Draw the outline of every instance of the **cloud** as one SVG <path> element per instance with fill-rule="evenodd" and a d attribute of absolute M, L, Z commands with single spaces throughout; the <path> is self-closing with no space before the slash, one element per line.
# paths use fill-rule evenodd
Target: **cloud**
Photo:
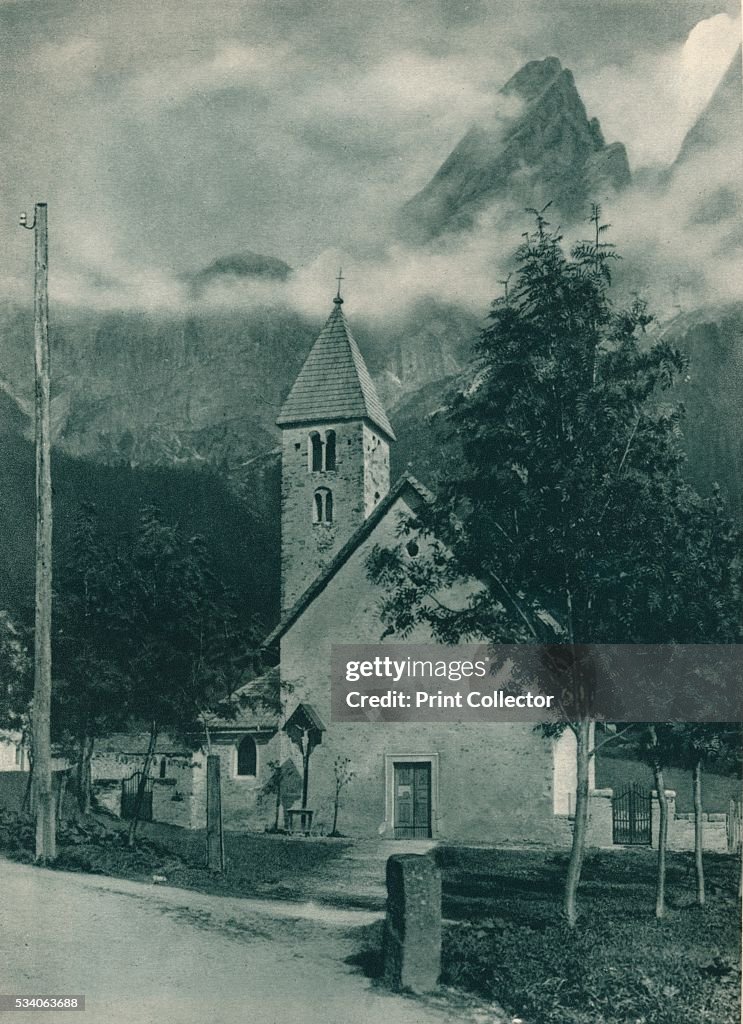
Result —
<path fill-rule="evenodd" d="M 494 210 L 473 235 L 427 253 L 389 244 L 396 209 L 429 179 L 473 121 L 510 116 L 498 89 L 524 61 L 555 53 L 574 71 L 590 112 L 601 116 L 608 137 L 626 142 L 637 160 L 653 161 L 673 152 L 723 67 L 736 24 L 728 0 L 678 0 L 673 6 L 620 0 L 526 0 L 521 4 L 452 4 L 447 0 L 381 0 L 353 5 L 341 0 L 252 0 L 247 5 L 218 0 L 207 7 L 195 0 L 126 0 L 92 7 L 81 0 L 37 0 L 0 9 L 8 52 L 1 76 L 8 101 L 0 107 L 0 131 L 16 143 L 6 148 L 0 223 L 13 225 L 19 210 L 40 198 L 49 200 L 55 301 L 170 308 L 186 302 L 180 276 L 226 254 L 247 249 L 281 257 L 299 269 L 285 296 L 302 309 L 317 308 L 341 259 L 354 270 L 353 301 L 370 310 L 376 297 L 393 310 L 427 289 L 485 309 L 512 241 Z M 11 234 L 0 256 L 0 277 L 27 293 L 30 269 L 28 239 Z M 210 295 L 214 303 L 258 301 L 237 284 Z"/>
<path fill-rule="evenodd" d="M 236 40 L 229 40 L 220 45 L 209 59 L 186 62 L 182 60 L 166 62 L 133 77 L 125 89 L 124 100 L 138 110 L 161 107 L 176 103 L 182 103 L 195 95 L 202 95 L 223 90 L 251 87 L 266 91 L 284 63 L 292 58 L 289 45 L 245 45 Z"/>
<path fill-rule="evenodd" d="M 640 53 L 632 60 L 622 65 L 610 63 L 577 76 L 577 83 L 592 112 L 598 114 L 607 137 L 625 142 L 632 166 L 670 163 L 675 157 L 686 133 L 707 104 L 741 42 L 740 18 L 721 13 L 696 24 L 682 42 L 661 53 Z"/>

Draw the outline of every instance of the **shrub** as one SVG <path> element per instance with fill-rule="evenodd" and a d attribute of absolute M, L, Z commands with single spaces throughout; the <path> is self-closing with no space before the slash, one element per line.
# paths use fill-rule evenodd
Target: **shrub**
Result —
<path fill-rule="evenodd" d="M 739 980 L 736 907 L 732 903 L 711 908 L 690 908 L 672 913 L 666 922 L 625 920 L 601 912 L 601 907 L 593 905 L 590 916 L 573 932 L 560 922 L 537 928 L 502 919 L 449 925 L 444 931 L 443 981 L 496 1000 L 508 1010 L 538 1024 L 676 1024 L 693 1020 L 702 1024 L 734 1019 L 739 1005 Z"/>

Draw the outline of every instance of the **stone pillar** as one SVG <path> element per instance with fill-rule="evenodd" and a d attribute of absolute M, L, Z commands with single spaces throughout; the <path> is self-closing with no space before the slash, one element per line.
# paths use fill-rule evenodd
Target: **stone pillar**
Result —
<path fill-rule="evenodd" d="M 386 874 L 388 896 L 384 938 L 384 982 L 394 990 L 406 990 L 418 994 L 432 991 L 437 985 L 440 972 L 441 948 L 441 874 L 431 856 L 404 854 L 391 856 L 387 861 Z"/>
<path fill-rule="evenodd" d="M 651 793 L 651 845 L 653 849 L 657 849 L 659 844 L 660 820 L 660 811 L 658 803 L 658 794 L 654 789 Z M 666 797 L 668 802 L 668 849 L 672 848 L 675 814 L 676 791 L 670 790 L 665 790 Z"/>
<path fill-rule="evenodd" d="M 594 847 L 611 847 L 613 843 L 613 819 L 612 802 L 613 792 L 611 788 L 591 790 L 589 797 L 589 820 L 587 840 L 587 845 Z"/>

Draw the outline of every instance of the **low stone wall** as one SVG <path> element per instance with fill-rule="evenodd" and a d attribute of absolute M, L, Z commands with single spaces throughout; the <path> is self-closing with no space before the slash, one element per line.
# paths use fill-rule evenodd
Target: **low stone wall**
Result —
<path fill-rule="evenodd" d="M 613 790 L 609 788 L 592 790 L 590 795 L 587 846 L 608 848 L 613 846 L 613 811 L 612 806 Z M 676 814 L 676 791 L 666 790 L 669 816 L 668 849 L 676 852 L 693 851 L 695 843 L 695 829 L 694 814 Z M 713 852 L 728 853 L 727 815 L 723 813 L 704 813 L 703 817 L 703 850 Z M 657 794 L 654 790 L 651 794 L 651 847 L 658 849 L 660 818 Z"/>
<path fill-rule="evenodd" d="M 191 803 L 178 789 L 176 779 L 166 779 L 153 779 L 152 800 L 152 820 L 185 827 L 191 827 Z"/>
<path fill-rule="evenodd" d="M 721 853 L 728 853 L 727 816 L 721 813 L 702 814 L 703 828 L 703 850 Z M 695 823 L 694 814 L 676 815 L 669 830 L 669 848 L 676 851 L 693 850 L 695 845 Z"/>
<path fill-rule="evenodd" d="M 157 754 L 153 760 L 151 774 L 153 785 L 153 820 L 191 828 L 205 828 L 205 820 L 195 795 L 201 781 L 199 769 L 202 758 L 196 753 L 192 757 L 179 754 Z M 142 768 L 143 756 L 137 753 L 105 752 L 95 753 L 91 763 L 93 793 L 99 804 L 118 816 L 121 810 L 121 782 Z M 160 777 L 161 766 L 164 762 L 165 777 Z"/>
<path fill-rule="evenodd" d="M 94 781 L 92 785 L 94 797 L 98 804 L 116 816 L 120 816 L 121 808 L 121 782 L 117 779 L 100 779 Z"/>

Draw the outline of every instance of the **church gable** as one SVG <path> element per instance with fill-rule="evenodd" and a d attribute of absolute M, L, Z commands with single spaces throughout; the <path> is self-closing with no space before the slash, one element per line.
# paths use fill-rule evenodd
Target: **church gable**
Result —
<path fill-rule="evenodd" d="M 288 631 L 328 587 L 349 562 L 354 563 L 351 571 L 360 585 L 377 599 L 379 594 L 366 576 L 366 561 L 371 550 L 376 545 L 390 546 L 397 541 L 397 525 L 401 515 L 411 516 L 430 495 L 426 488 L 411 476 L 407 474 L 400 478 L 392 490 L 367 518 L 325 568 L 317 574 L 295 603 L 285 613 L 280 624 L 269 636 L 263 645 L 267 649 L 275 648 Z M 377 642 L 385 628 L 380 623 L 379 634 L 369 642 Z M 359 557 L 359 550 L 363 548 L 363 556 Z"/>
<path fill-rule="evenodd" d="M 367 561 L 374 546 L 389 547 L 399 542 L 398 521 L 414 512 L 412 492 L 403 487 L 379 516 L 358 535 L 352 549 L 312 588 L 281 635 L 281 680 L 290 710 L 303 701 L 312 705 L 328 729 L 313 759 L 309 804 L 321 816 L 332 806 L 333 764 L 346 758 L 355 778 L 345 797 L 344 820 L 356 833 L 401 838 L 425 836 L 501 841 L 561 841 L 563 823 L 555 817 L 558 799 L 564 797 L 561 775 L 554 770 L 553 742 L 538 733 L 531 723 L 444 722 L 387 724 L 333 722 L 330 704 L 330 661 L 332 644 L 380 643 L 386 628 L 379 611 L 381 589 L 367 578 Z M 430 798 L 422 831 L 403 833 L 398 794 L 410 784 L 405 772 L 414 780 L 421 776 Z M 422 625 L 405 638 L 405 643 L 433 643 L 428 627 Z M 385 636 L 385 642 L 401 642 L 401 637 Z"/>

